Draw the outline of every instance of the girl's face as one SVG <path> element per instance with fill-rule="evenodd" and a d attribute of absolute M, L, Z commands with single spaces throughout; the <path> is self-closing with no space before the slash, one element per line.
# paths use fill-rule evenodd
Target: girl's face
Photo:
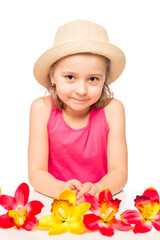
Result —
<path fill-rule="evenodd" d="M 101 95 L 103 86 L 105 81 L 106 67 L 106 60 L 104 57 L 97 55 L 86 53 L 78 54 L 68 56 L 63 58 L 56 63 L 50 73 L 50 76 L 52 84 L 56 84 L 56 90 L 59 97 L 66 105 L 66 110 L 69 109 L 73 111 L 79 111 L 83 112 L 89 110 L 91 105 L 98 101 Z"/>

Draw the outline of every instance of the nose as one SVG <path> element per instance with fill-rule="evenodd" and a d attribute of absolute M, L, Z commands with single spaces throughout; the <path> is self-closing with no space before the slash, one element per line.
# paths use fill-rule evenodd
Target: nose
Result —
<path fill-rule="evenodd" d="M 87 83 L 83 80 L 79 80 L 76 87 L 75 91 L 76 93 L 77 94 L 82 96 L 87 94 Z"/>
<path fill-rule="evenodd" d="M 87 83 L 86 85 L 85 81 L 81 80 L 79 80 L 76 87 L 76 92 L 75 90 L 76 94 L 81 95 L 86 95 L 87 93 L 87 85 L 86 87 Z"/>

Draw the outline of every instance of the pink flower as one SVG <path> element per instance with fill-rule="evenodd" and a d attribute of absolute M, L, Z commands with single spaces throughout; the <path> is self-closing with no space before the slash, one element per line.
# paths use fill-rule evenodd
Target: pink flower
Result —
<path fill-rule="evenodd" d="M 152 229 L 152 225 L 156 230 L 160 231 L 160 201 L 158 192 L 153 187 L 149 187 L 151 188 L 146 189 L 143 194 L 142 196 L 136 196 L 135 203 L 135 207 L 139 210 L 128 210 L 121 214 L 121 218 L 124 223 L 130 224 L 134 224 L 134 230 L 133 228 L 134 233 L 143 233 L 148 232 Z"/>
<path fill-rule="evenodd" d="M 14 197 L 6 195 L 0 195 L 0 205 L 8 211 L 7 213 L 0 216 L 0 228 L 10 228 L 14 226 L 18 228 L 22 227 L 26 230 L 30 231 L 31 230 L 38 224 L 38 219 L 34 216 L 41 212 L 41 209 L 45 206 L 39 201 L 32 201 L 28 202 L 29 192 L 29 188 L 27 184 L 23 183 L 18 186 L 18 187 L 15 192 L 15 193 Z"/>
<path fill-rule="evenodd" d="M 113 197 L 109 189 L 104 189 L 106 190 L 101 191 L 99 195 L 99 200 L 95 197 L 87 193 L 84 197 L 85 197 L 85 201 L 91 203 L 90 211 L 94 212 L 93 213 L 84 215 L 83 220 L 85 227 L 90 230 L 96 230 L 98 229 L 101 233 L 102 234 L 110 237 L 114 235 L 114 229 L 116 229 L 122 231 L 128 231 L 132 229 L 131 225 L 123 223 L 122 221 L 115 218 L 115 215 L 118 211 L 121 200 L 117 199 L 113 200 Z"/>

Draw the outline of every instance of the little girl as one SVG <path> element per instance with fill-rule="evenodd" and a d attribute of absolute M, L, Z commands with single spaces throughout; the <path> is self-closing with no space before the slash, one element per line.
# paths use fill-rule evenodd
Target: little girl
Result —
<path fill-rule="evenodd" d="M 85 20 L 78 20 L 66 24 L 60 27 L 57 32 L 55 38 L 54 46 L 42 54 L 36 62 L 34 68 L 34 76 L 39 83 L 49 90 L 50 95 L 36 99 L 31 105 L 30 118 L 29 150 L 28 154 L 29 161 L 29 179 L 34 189 L 45 195 L 53 197 L 57 197 L 62 190 L 66 189 L 70 189 L 75 192 L 78 203 L 83 202 L 83 195 L 88 192 L 96 197 L 102 189 L 109 188 L 114 195 L 122 190 L 127 181 L 127 149 L 125 133 L 125 116 L 123 104 L 119 100 L 115 99 L 109 89 L 109 85 L 119 77 L 123 70 L 125 65 L 125 55 L 119 48 L 114 45 L 109 43 L 106 30 L 101 26 Z"/>

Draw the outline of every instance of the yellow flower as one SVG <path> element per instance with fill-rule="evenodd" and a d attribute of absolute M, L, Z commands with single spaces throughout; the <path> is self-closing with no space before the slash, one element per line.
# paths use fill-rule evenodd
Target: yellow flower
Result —
<path fill-rule="evenodd" d="M 39 219 L 39 225 L 38 223 L 39 228 L 49 230 L 49 235 L 53 235 L 60 234 L 64 233 L 68 231 L 75 234 L 78 234 L 83 232 L 85 228 L 82 217 L 89 209 L 91 205 L 89 204 L 91 203 L 83 203 L 79 205 L 76 208 L 76 198 L 74 193 L 70 190 L 66 189 L 66 190 L 62 191 L 59 196 L 57 200 L 55 197 L 52 204 L 51 211 L 52 215 L 46 216 L 43 217 Z"/>

